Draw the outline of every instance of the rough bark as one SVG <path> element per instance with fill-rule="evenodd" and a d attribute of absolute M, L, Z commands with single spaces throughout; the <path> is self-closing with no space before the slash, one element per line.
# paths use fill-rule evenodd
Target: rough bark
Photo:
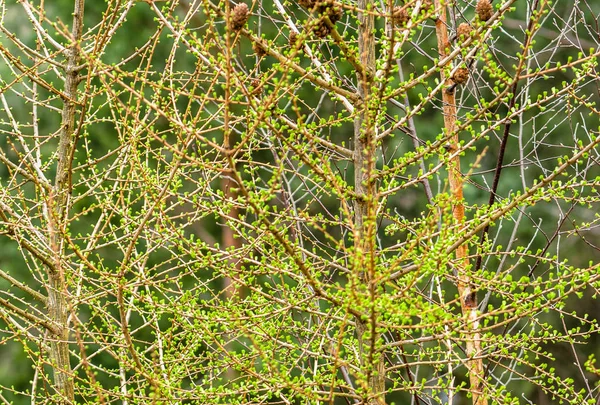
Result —
<path fill-rule="evenodd" d="M 57 169 L 54 187 L 49 199 L 49 227 L 50 247 L 52 251 L 54 268 L 48 268 L 48 313 L 54 324 L 54 329 L 50 333 L 50 353 L 52 360 L 55 392 L 60 396 L 60 404 L 67 404 L 74 403 L 74 386 L 69 354 L 69 333 L 68 316 L 71 309 L 68 294 L 67 280 L 65 275 L 66 267 L 63 260 L 64 252 L 64 237 L 66 230 L 72 184 L 72 163 L 76 140 L 76 132 L 77 86 L 80 80 L 79 73 L 80 50 L 79 41 L 82 35 L 84 0 L 76 0 L 73 13 L 72 42 L 67 49 L 67 59 L 65 67 L 65 85 L 64 92 L 65 96 L 62 113 L 62 123 L 59 140 Z"/>
<path fill-rule="evenodd" d="M 362 284 L 361 289 L 366 292 L 372 304 L 376 299 L 377 289 L 375 277 L 375 238 L 376 224 L 375 217 L 377 192 L 374 180 L 376 142 L 374 128 L 375 123 L 369 111 L 370 93 L 375 71 L 375 54 L 374 21 L 373 14 L 368 11 L 374 8 L 373 0 L 358 0 L 358 14 L 359 28 L 358 39 L 361 69 L 358 73 L 359 93 L 362 104 L 358 106 L 354 132 L 354 175 L 356 198 L 354 219 L 355 223 L 354 240 L 355 257 L 354 266 L 357 276 Z M 369 306 L 367 319 L 356 319 L 362 366 L 367 380 L 370 397 L 367 403 L 374 404 L 385 403 L 384 393 L 385 389 L 385 373 L 383 357 L 378 355 L 376 344 L 380 337 L 377 331 L 377 314 L 374 308 Z"/>
<path fill-rule="evenodd" d="M 470 389 L 472 393 L 472 405 L 487 405 L 487 399 L 482 393 L 483 384 L 485 377 L 485 372 L 481 355 L 481 341 L 480 337 L 477 310 L 477 299 L 471 278 L 467 272 L 469 264 L 467 243 L 463 243 L 455 250 L 455 270 L 458 282 L 457 286 L 460 297 L 461 307 L 467 330 L 466 343 L 467 367 L 469 371 Z M 443 109 L 445 130 L 447 134 L 451 135 L 449 151 L 453 155 L 448 163 L 448 174 L 449 184 L 453 200 L 452 213 L 456 225 L 464 222 L 463 180 L 460 167 L 459 140 L 456 123 L 457 115 L 455 96 L 455 91 L 443 91 Z M 436 30 L 440 60 L 448 55 L 450 46 L 448 38 L 446 5 L 439 0 L 435 0 L 435 6 L 437 13 Z M 446 83 L 446 89 L 450 88 L 453 83 L 442 68 L 441 75 L 442 82 Z"/>

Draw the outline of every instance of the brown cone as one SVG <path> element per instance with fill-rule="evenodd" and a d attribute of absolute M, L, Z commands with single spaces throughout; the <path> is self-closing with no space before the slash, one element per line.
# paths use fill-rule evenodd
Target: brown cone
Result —
<path fill-rule="evenodd" d="M 468 80 L 469 76 L 469 70 L 466 68 L 459 68 L 454 74 L 451 79 L 457 84 L 463 84 Z"/>
<path fill-rule="evenodd" d="M 255 53 L 258 57 L 262 57 L 266 55 L 267 54 L 266 50 L 261 43 L 257 42 L 256 41 L 253 45 L 253 49 Z"/>
<path fill-rule="evenodd" d="M 425 12 L 429 11 L 433 11 L 433 2 L 430 0 L 423 0 L 421 3 L 421 11 Z"/>
<path fill-rule="evenodd" d="M 489 0 L 479 0 L 476 6 L 476 12 L 479 19 L 479 20 L 484 21 L 488 21 L 491 17 L 493 13 L 493 9 L 491 4 Z"/>
<path fill-rule="evenodd" d="M 244 3 L 240 3 L 234 7 L 232 11 L 231 18 L 231 26 L 233 30 L 238 31 L 243 28 L 247 21 L 249 16 L 249 11 L 248 6 Z"/>
<path fill-rule="evenodd" d="M 457 37 L 461 42 L 464 41 L 470 37 L 472 30 L 471 26 L 467 23 L 463 22 L 458 26 L 457 31 Z"/>
<path fill-rule="evenodd" d="M 318 4 L 318 12 L 321 14 L 325 14 L 329 17 L 330 21 L 334 24 L 341 19 L 343 15 L 343 11 L 339 4 L 332 0 L 325 0 Z"/>
<path fill-rule="evenodd" d="M 294 49 L 299 46 L 298 41 L 298 35 L 295 31 L 291 31 L 288 40 L 290 48 Z"/>
<path fill-rule="evenodd" d="M 252 80 L 251 84 L 252 88 L 252 92 L 251 94 L 255 95 L 259 95 L 261 94 L 263 90 L 261 80 L 257 78 L 256 78 Z"/>
<path fill-rule="evenodd" d="M 409 15 L 408 10 L 404 7 L 400 6 L 396 6 L 393 10 L 392 15 L 392 21 L 394 25 L 401 28 L 406 27 L 406 25 L 409 19 Z"/>
<path fill-rule="evenodd" d="M 327 36 L 330 32 L 331 31 L 329 27 L 325 21 L 321 19 L 314 25 L 313 30 L 313 31 L 318 38 L 323 38 Z"/>
<path fill-rule="evenodd" d="M 314 7 L 316 3 L 316 0 L 298 0 L 298 3 L 303 7 L 309 10 L 312 10 Z"/>

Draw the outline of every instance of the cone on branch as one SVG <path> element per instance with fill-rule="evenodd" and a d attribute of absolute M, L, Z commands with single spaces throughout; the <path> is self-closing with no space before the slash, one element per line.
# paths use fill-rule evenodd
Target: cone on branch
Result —
<path fill-rule="evenodd" d="M 465 84 L 469 77 L 469 70 L 466 68 L 458 68 L 452 77 L 452 79 L 455 83 L 460 85 Z"/>
<path fill-rule="evenodd" d="M 295 49 L 299 47 L 300 46 L 299 42 L 299 38 L 298 34 L 294 31 L 291 31 L 289 35 L 288 42 L 288 44 L 291 49 Z"/>
<path fill-rule="evenodd" d="M 323 15 L 327 15 L 332 23 L 333 25 L 342 18 L 343 14 L 343 10 L 339 4 L 332 0 L 326 0 L 319 3 L 318 8 L 317 7 L 319 13 Z"/>
<path fill-rule="evenodd" d="M 254 78 L 251 83 L 251 85 L 252 89 L 251 94 L 257 96 L 261 95 L 263 91 L 263 88 L 261 80 L 258 78 Z"/>
<path fill-rule="evenodd" d="M 463 22 L 458 26 L 457 31 L 457 37 L 459 41 L 459 42 L 463 42 L 469 38 L 470 38 L 472 32 L 472 28 L 469 23 Z"/>
<path fill-rule="evenodd" d="M 298 0 L 298 4 L 299 4 L 303 7 L 309 10 L 312 10 L 317 2 L 316 0 Z"/>
<path fill-rule="evenodd" d="M 313 26 L 313 31 L 315 35 L 319 38 L 325 38 L 331 31 L 331 30 L 327 23 L 322 19 L 321 19 L 317 21 L 316 20 L 314 25 Z"/>
<path fill-rule="evenodd" d="M 489 0 L 480 0 L 477 2 L 476 9 L 476 13 L 480 21 L 488 21 L 491 17 L 493 14 L 493 8 Z"/>
<path fill-rule="evenodd" d="M 409 14 L 407 7 L 397 6 L 393 8 L 392 15 L 392 21 L 395 26 L 402 28 L 406 27 L 408 21 L 410 17 Z"/>
<path fill-rule="evenodd" d="M 264 57 L 267 53 L 265 48 L 263 44 L 257 41 L 253 43 L 253 49 L 255 53 L 259 58 Z"/>
<path fill-rule="evenodd" d="M 247 21 L 249 17 L 249 11 L 248 6 L 244 3 L 238 3 L 233 9 L 231 13 L 231 26 L 234 31 L 238 31 L 243 28 Z"/>
<path fill-rule="evenodd" d="M 421 12 L 426 12 L 433 11 L 434 7 L 432 0 L 423 0 L 421 3 Z"/>
<path fill-rule="evenodd" d="M 469 70 L 466 68 L 458 68 L 454 73 L 451 78 L 454 83 L 444 91 L 449 94 L 453 94 L 457 86 L 466 83 L 469 77 Z"/>

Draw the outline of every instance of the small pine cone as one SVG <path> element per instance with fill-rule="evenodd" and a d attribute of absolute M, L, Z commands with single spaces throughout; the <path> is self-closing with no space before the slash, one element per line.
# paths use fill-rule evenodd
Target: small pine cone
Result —
<path fill-rule="evenodd" d="M 458 38 L 460 42 L 467 40 L 470 36 L 472 31 L 470 24 L 463 22 L 458 26 L 457 31 L 457 38 Z"/>
<path fill-rule="evenodd" d="M 334 2 L 333 0 L 322 0 L 318 2 L 317 11 L 319 14 L 323 14 L 327 13 L 329 8 L 333 6 Z"/>
<path fill-rule="evenodd" d="M 262 84 L 260 79 L 256 78 L 251 81 L 252 90 L 251 94 L 254 95 L 258 95 L 262 94 L 263 90 Z"/>
<path fill-rule="evenodd" d="M 421 3 L 421 10 L 422 12 L 426 12 L 433 11 L 434 6 L 432 0 L 423 0 Z"/>
<path fill-rule="evenodd" d="M 479 20 L 484 21 L 488 21 L 491 17 L 493 13 L 493 9 L 491 4 L 489 0 L 479 0 L 476 6 L 476 12 L 479 19 Z"/>
<path fill-rule="evenodd" d="M 343 9 L 336 3 L 334 3 L 329 9 L 328 15 L 331 22 L 334 24 L 340 20 L 342 20 L 341 19 L 343 15 Z"/>
<path fill-rule="evenodd" d="M 295 31 L 291 31 L 288 39 L 289 45 L 290 48 L 295 49 L 299 46 L 299 40 L 298 35 Z"/>
<path fill-rule="evenodd" d="M 240 3 L 234 7 L 232 11 L 231 18 L 231 26 L 233 30 L 238 31 L 243 28 L 247 21 L 249 17 L 249 11 L 248 6 L 244 3 Z"/>
<path fill-rule="evenodd" d="M 406 25 L 409 19 L 409 14 L 407 8 L 401 6 L 397 6 L 393 8 L 392 17 L 392 21 L 394 25 L 395 25 L 402 28 L 407 26 Z"/>
<path fill-rule="evenodd" d="M 314 7 L 316 3 L 316 0 L 298 0 L 298 3 L 303 7 L 309 10 L 312 10 Z"/>
<path fill-rule="evenodd" d="M 255 42 L 254 44 L 253 42 L 253 49 L 255 53 L 258 57 L 262 57 L 266 55 L 267 54 L 266 50 L 263 45 L 263 44 L 259 42 Z"/>
<path fill-rule="evenodd" d="M 330 21 L 334 24 L 341 19 L 343 15 L 343 11 L 339 4 L 332 0 L 326 0 L 319 3 L 318 10 L 320 14 L 325 14 L 329 17 Z"/>
<path fill-rule="evenodd" d="M 466 68 L 459 68 L 454 74 L 451 79 L 457 84 L 463 84 L 468 80 L 469 76 L 469 70 Z"/>
<path fill-rule="evenodd" d="M 329 27 L 325 21 L 321 19 L 314 25 L 313 30 L 315 34 L 318 38 L 325 38 L 330 32 L 331 31 Z"/>

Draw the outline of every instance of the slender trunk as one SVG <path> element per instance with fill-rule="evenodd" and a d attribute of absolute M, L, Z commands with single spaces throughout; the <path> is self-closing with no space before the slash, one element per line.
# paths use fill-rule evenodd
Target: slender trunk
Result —
<path fill-rule="evenodd" d="M 232 78 L 232 50 L 234 43 L 235 33 L 231 31 L 231 25 L 228 24 L 228 30 L 225 37 L 226 42 L 225 59 L 225 85 L 224 89 L 225 95 L 224 115 L 223 148 L 226 154 L 230 154 L 235 145 L 234 133 L 230 125 L 230 110 Z M 228 252 L 231 247 L 236 252 L 241 246 L 241 240 L 235 238 L 234 230 L 227 224 L 228 218 L 237 218 L 239 214 L 238 208 L 232 203 L 231 208 L 228 210 L 226 218 L 222 218 L 223 225 L 222 238 L 221 243 Z M 221 188 L 224 194 L 225 201 L 236 201 L 238 193 L 233 190 L 237 187 L 234 174 L 236 170 L 235 164 L 231 164 L 231 166 L 224 169 L 221 181 Z M 223 279 L 223 299 L 228 302 L 239 298 L 238 286 L 233 278 L 225 275 Z M 228 268 L 234 275 L 239 273 L 241 269 L 240 261 L 233 258 L 227 258 Z M 228 366 L 226 372 L 227 380 L 231 382 L 236 378 L 238 374 L 232 367 Z M 233 336 L 228 332 L 225 337 L 227 343 L 225 348 L 229 351 L 234 351 L 233 346 L 230 341 Z M 229 23 L 232 19 L 232 8 L 230 3 L 226 3 L 226 18 Z"/>
<path fill-rule="evenodd" d="M 76 142 L 75 137 L 75 121 L 77 97 L 77 86 L 80 81 L 78 67 L 80 59 L 79 41 L 82 35 L 84 0 L 76 0 L 73 13 L 72 44 L 68 47 L 65 74 L 64 102 L 62 114 L 62 125 L 60 133 L 57 168 L 54 188 L 49 200 L 48 218 L 50 245 L 52 251 L 55 268 L 48 270 L 48 312 L 55 325 L 55 331 L 51 331 L 50 346 L 54 379 L 54 388 L 61 398 L 60 404 L 70 404 L 74 402 L 74 386 L 69 354 L 69 337 L 68 316 L 71 309 L 68 295 L 63 258 L 64 241 L 72 182 L 72 162 Z"/>
<path fill-rule="evenodd" d="M 468 253 L 468 247 L 465 243 L 456 249 L 456 261 L 455 268 L 458 281 L 457 286 L 460 298 L 461 306 L 468 333 L 466 340 L 467 367 L 469 372 L 470 387 L 473 397 L 473 405 L 487 405 L 487 399 L 482 393 L 483 383 L 485 378 L 483 363 L 481 356 L 481 342 L 477 317 L 477 298 L 473 286 L 471 278 L 467 272 L 469 264 Z M 449 152 L 454 154 L 448 164 L 448 175 L 450 188 L 453 198 L 453 207 L 452 212 L 455 223 L 459 224 L 464 222 L 463 181 L 460 168 L 460 156 L 456 152 L 460 146 L 456 125 L 457 115 L 454 92 L 443 90 L 443 104 L 444 122 L 446 133 L 451 135 Z M 437 13 L 436 29 L 440 59 L 446 58 L 450 45 L 448 39 L 446 6 L 442 5 L 440 0 L 435 0 L 435 6 Z M 452 82 L 442 69 L 440 78 L 446 85 L 447 90 Z"/>
<path fill-rule="evenodd" d="M 375 70 L 375 54 L 374 21 L 373 14 L 365 11 L 374 9 L 373 0 L 358 0 L 358 10 L 359 30 L 358 37 L 360 60 L 363 69 L 358 73 L 359 93 L 362 103 L 357 109 L 354 132 L 354 175 L 356 198 L 355 206 L 354 259 L 354 267 L 369 297 L 371 303 L 375 302 L 377 290 L 375 271 L 376 247 L 375 243 L 376 223 L 375 219 L 376 203 L 376 186 L 373 180 L 376 157 L 376 142 L 374 130 L 375 123 L 369 111 L 369 98 Z M 367 382 L 370 395 L 369 404 L 385 404 L 384 392 L 385 388 L 385 373 L 383 357 L 379 355 L 376 344 L 380 337 L 376 327 L 377 315 L 372 306 L 368 306 L 368 320 L 356 319 L 362 366 Z"/>

